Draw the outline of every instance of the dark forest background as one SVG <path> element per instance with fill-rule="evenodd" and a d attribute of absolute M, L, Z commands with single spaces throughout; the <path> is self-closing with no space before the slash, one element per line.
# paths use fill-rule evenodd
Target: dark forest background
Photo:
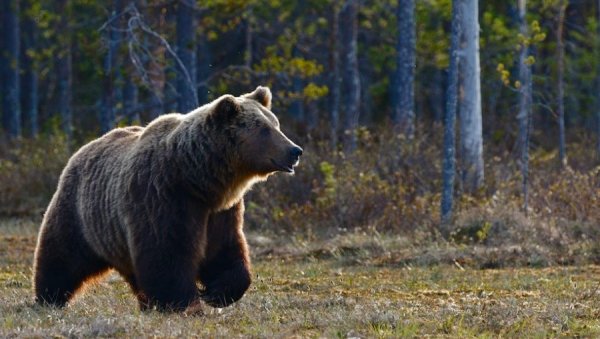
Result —
<path fill-rule="evenodd" d="M 589 249 L 598 237 L 600 177 L 600 0 L 475 1 L 471 0 L 356 0 L 338 1 L 238 0 L 176 1 L 4 0 L 1 7 L 0 46 L 2 132 L 0 146 L 0 212 L 4 215 L 41 214 L 54 190 L 58 176 L 68 158 L 80 145 L 119 125 L 145 124 L 165 112 L 187 112 L 226 93 L 237 95 L 253 90 L 258 84 L 271 87 L 274 97 L 273 110 L 281 118 L 284 131 L 305 148 L 307 154 L 294 177 L 280 176 L 250 192 L 247 209 L 249 228 L 275 232 L 292 231 L 308 238 L 356 231 L 403 232 L 420 239 L 436 239 L 441 235 L 461 242 L 491 244 L 528 241 L 553 244 L 558 253 L 574 243 L 582 244 L 587 257 L 600 258 L 600 248 Z M 547 260 L 567 260 L 558 255 Z"/>

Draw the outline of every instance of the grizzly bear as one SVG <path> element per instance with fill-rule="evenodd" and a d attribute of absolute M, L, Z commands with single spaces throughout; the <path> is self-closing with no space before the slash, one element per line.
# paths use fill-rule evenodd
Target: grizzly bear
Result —
<path fill-rule="evenodd" d="M 34 286 L 36 302 L 46 305 L 64 306 L 88 279 L 99 276 L 111 268 L 121 274 L 137 297 L 141 309 L 153 308 L 163 311 L 183 311 L 190 306 L 202 309 L 203 302 L 215 307 L 227 306 L 240 299 L 251 284 L 249 253 L 242 227 L 244 209 L 243 194 L 255 183 L 278 171 L 293 173 L 303 151 L 281 132 L 278 120 L 271 110 L 271 91 L 265 87 L 259 87 L 253 92 L 237 97 L 225 95 L 186 114 L 173 113 L 159 117 L 145 127 L 118 128 L 85 145 L 72 156 L 62 173 L 55 193 L 43 218 L 34 258 Z"/>

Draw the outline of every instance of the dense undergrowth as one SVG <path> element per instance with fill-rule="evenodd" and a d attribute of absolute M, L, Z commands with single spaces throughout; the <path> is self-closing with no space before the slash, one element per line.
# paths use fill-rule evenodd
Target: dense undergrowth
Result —
<path fill-rule="evenodd" d="M 265 183 L 256 185 L 246 198 L 246 225 L 251 231 L 309 241 L 332 239 L 350 234 L 400 236 L 412 239 L 413 243 L 423 247 L 442 244 L 469 250 L 494 249 L 480 265 L 501 266 L 514 264 L 543 265 L 588 262 L 600 263 L 600 168 L 586 145 L 592 142 L 578 140 L 568 146 L 570 167 L 560 168 L 556 152 L 538 148 L 531 151 L 529 208 L 526 214 L 522 209 L 522 181 L 515 155 L 499 144 L 485 148 L 485 185 L 480 191 L 472 195 L 462 193 L 458 182 L 452 238 L 448 244 L 438 233 L 441 178 L 441 159 L 440 130 L 408 140 L 387 131 L 360 129 L 358 148 L 352 155 L 335 150 L 326 142 L 304 142 L 305 154 L 294 176 L 277 174 Z M 22 140 L 17 147 L 4 146 L 0 151 L 0 215 L 41 214 L 54 190 L 59 173 L 70 156 L 63 138 L 50 137 L 36 140 Z"/>

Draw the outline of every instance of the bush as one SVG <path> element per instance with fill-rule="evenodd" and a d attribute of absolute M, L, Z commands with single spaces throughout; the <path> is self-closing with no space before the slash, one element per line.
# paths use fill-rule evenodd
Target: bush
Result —
<path fill-rule="evenodd" d="M 5 144 L 0 147 L 0 215 L 40 214 L 45 208 L 56 188 L 59 176 L 69 157 L 69 151 L 64 138 L 59 136 L 51 136 L 33 140 L 20 140 L 12 144 Z"/>
<path fill-rule="evenodd" d="M 441 181 L 441 131 L 435 128 L 428 134 L 408 140 L 385 129 L 360 129 L 357 151 L 347 155 L 324 141 L 304 142 L 305 154 L 294 176 L 280 174 L 272 176 L 267 183 L 256 185 L 246 198 L 246 224 L 250 230 L 291 236 L 303 240 L 326 239 L 347 233 L 388 234 L 435 242 L 441 239 L 438 231 Z M 483 189 L 473 195 L 461 194 L 459 182 L 456 187 L 454 231 L 451 241 L 457 246 L 485 246 L 491 248 L 519 245 L 525 253 L 553 253 L 554 262 L 569 262 L 573 256 L 599 258 L 600 232 L 597 228 L 600 217 L 600 169 L 585 152 L 572 152 L 570 162 L 577 167 L 559 168 L 556 152 L 539 149 L 531 153 L 529 211 L 522 212 L 521 179 L 514 157 L 498 144 L 485 149 L 486 179 Z M 37 140 L 22 140 L 15 147 L 3 146 L 0 150 L 0 213 L 6 215 L 38 213 L 44 209 L 55 189 L 58 177 L 69 156 L 64 139 L 60 137 L 48 137 Z M 575 150 L 586 149 L 572 143 L 569 148 Z"/>

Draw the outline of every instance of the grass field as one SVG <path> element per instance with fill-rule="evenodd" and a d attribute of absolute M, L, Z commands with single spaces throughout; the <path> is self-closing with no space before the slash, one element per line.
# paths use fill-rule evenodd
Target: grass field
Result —
<path fill-rule="evenodd" d="M 140 313 L 134 298 L 123 281 L 114 272 L 90 287 L 65 309 L 47 309 L 32 304 L 31 265 L 38 221 L 25 219 L 0 220 L 0 337 L 178 337 L 182 336 L 213 337 L 440 337 L 548 337 L 561 336 L 600 337 L 600 266 L 490 269 L 485 271 L 458 264 L 426 265 L 419 266 L 391 260 L 369 260 L 368 252 L 352 251 L 316 251 L 291 253 L 272 249 L 263 244 L 254 248 L 254 281 L 252 287 L 240 302 L 229 308 L 209 311 L 204 317 L 186 317 L 178 314 Z"/>

